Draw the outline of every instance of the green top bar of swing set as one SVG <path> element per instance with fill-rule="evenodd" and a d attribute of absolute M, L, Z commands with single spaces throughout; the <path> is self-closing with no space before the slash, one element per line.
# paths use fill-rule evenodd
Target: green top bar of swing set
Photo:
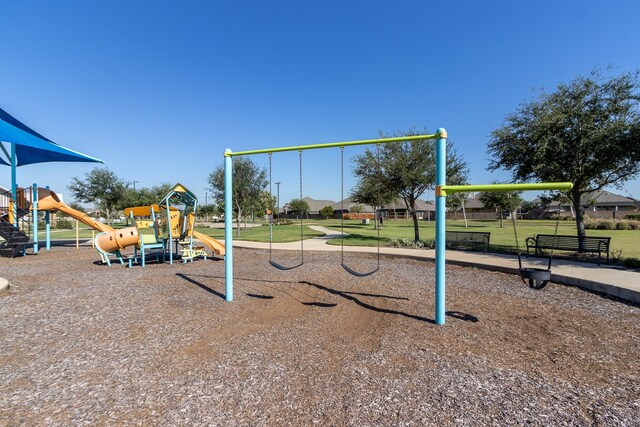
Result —
<path fill-rule="evenodd" d="M 445 196 L 448 194 L 463 192 L 490 191 L 516 191 L 539 190 L 569 190 L 573 188 L 573 183 L 567 182 L 558 182 L 556 183 L 539 183 L 507 184 L 461 185 L 448 185 L 440 186 L 440 195 Z"/>
<path fill-rule="evenodd" d="M 297 146 L 282 147 L 266 149 L 253 150 L 233 152 L 225 151 L 224 155 L 228 157 L 280 152 L 291 151 L 298 151 L 314 149 L 362 145 L 373 144 L 379 144 L 406 141 L 410 141 L 441 138 L 442 137 L 446 138 L 446 134 L 437 133 L 435 134 L 408 136 L 387 138 L 339 142 L 316 144 Z"/>

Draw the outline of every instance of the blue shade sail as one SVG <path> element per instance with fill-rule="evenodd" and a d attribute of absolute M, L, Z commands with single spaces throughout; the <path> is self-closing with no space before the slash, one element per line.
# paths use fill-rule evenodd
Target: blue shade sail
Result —
<path fill-rule="evenodd" d="M 91 162 L 104 163 L 102 160 L 77 152 L 59 145 L 46 138 L 19 121 L 2 109 L 0 107 L 0 141 L 15 144 L 16 148 L 16 155 L 17 165 L 11 165 L 0 156 L 0 164 L 11 166 L 19 166 L 37 163 L 50 162 Z"/>

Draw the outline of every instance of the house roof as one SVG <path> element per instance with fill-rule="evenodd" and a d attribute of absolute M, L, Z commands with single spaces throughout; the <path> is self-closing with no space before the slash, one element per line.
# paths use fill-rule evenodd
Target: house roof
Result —
<path fill-rule="evenodd" d="M 468 198 L 465 202 L 464 205 L 466 209 L 484 209 L 485 207 L 478 197 L 470 197 L 472 198 Z"/>
<path fill-rule="evenodd" d="M 581 199 L 581 205 L 589 205 L 593 203 L 600 206 L 608 206 L 635 205 L 640 207 L 640 202 L 630 197 L 620 195 L 606 191 L 602 190 L 598 190 L 593 192 L 585 194 Z"/>
<path fill-rule="evenodd" d="M 332 206 L 334 210 L 338 211 L 343 208 L 346 210 L 350 210 L 357 205 L 362 206 L 364 212 L 373 212 L 374 210 L 372 206 L 364 204 L 356 203 L 350 198 L 347 198 L 342 201 L 321 200 L 317 200 L 307 196 L 303 198 L 308 204 L 311 212 L 317 212 L 326 206 Z M 435 203 L 432 201 L 416 200 L 416 209 L 419 211 L 435 211 Z M 397 198 L 394 202 L 384 207 L 387 209 L 406 209 L 404 202 L 401 198 Z"/>
<path fill-rule="evenodd" d="M 581 206 L 589 206 L 593 204 L 596 206 L 634 206 L 640 209 L 640 201 L 633 198 L 613 193 L 603 190 L 597 190 L 583 195 L 580 202 Z M 560 204 L 558 201 L 554 201 L 549 204 L 549 207 L 555 207 Z M 533 201 L 540 204 L 541 200 L 538 198 Z M 562 205 L 564 206 L 570 203 L 565 201 Z"/>

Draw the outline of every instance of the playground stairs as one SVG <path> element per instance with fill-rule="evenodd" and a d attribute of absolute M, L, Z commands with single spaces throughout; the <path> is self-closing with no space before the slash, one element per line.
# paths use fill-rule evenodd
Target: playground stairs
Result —
<path fill-rule="evenodd" d="M 30 240 L 27 234 L 7 221 L 0 218 L 0 237 L 6 240 L 0 244 L 0 256 L 5 257 L 13 257 L 25 254 L 27 248 L 30 248 L 34 246 L 34 242 Z"/>
<path fill-rule="evenodd" d="M 13 257 L 26 254 L 26 249 L 34 247 L 34 242 L 30 240 L 29 236 L 31 227 L 31 222 L 30 201 L 26 200 L 23 194 L 19 194 L 19 200 L 21 200 L 21 206 L 16 210 L 18 226 L 12 224 L 8 201 L 11 195 L 5 191 L 0 192 L 0 238 L 4 239 L 4 242 L 0 242 L 0 256 L 5 257 Z M 21 192 L 28 193 L 21 189 Z M 26 229 L 27 233 L 22 230 Z"/>

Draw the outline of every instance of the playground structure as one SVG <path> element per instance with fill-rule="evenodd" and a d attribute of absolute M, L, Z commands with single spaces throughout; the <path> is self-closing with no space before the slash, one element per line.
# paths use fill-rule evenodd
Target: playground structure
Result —
<path fill-rule="evenodd" d="M 18 192 L 21 196 L 14 202 L 10 195 L 0 193 L 0 235 L 6 240 L 0 247 L 0 255 L 11 256 L 24 255 L 28 247 L 33 247 L 34 253 L 38 253 L 38 211 L 45 211 L 46 241 L 46 248 L 50 250 L 50 211 L 60 211 L 99 232 L 93 240 L 103 263 L 111 265 L 110 256 L 114 256 L 123 265 L 127 260 L 127 265 L 140 264 L 144 267 L 147 255 L 154 254 L 158 260 L 161 254 L 164 262 L 168 254 L 170 264 L 178 253 L 183 262 L 192 261 L 196 258 L 209 256 L 203 248 L 208 247 L 214 255 L 225 256 L 225 248 L 222 243 L 195 230 L 195 213 L 197 206 L 197 197 L 181 184 L 176 184 L 158 205 L 128 208 L 127 213 L 133 221 L 133 226 L 121 229 L 115 229 L 64 203 L 56 193 L 46 188 L 38 188 L 35 184 L 30 189 Z M 134 246 L 134 255 L 126 258 L 122 253 L 122 249 Z M 151 216 L 151 220 L 136 222 L 135 217 Z M 149 228 L 153 229 L 153 234 L 145 233 Z M 29 235 L 34 235 L 34 240 L 30 242 Z M 202 243 L 194 242 L 194 237 Z"/>
<path fill-rule="evenodd" d="M 232 210 L 233 202 L 232 197 L 233 157 L 261 154 L 270 154 L 279 152 L 294 151 L 301 153 L 305 150 L 331 148 L 339 147 L 342 151 L 346 146 L 371 145 L 421 140 L 436 140 L 436 245 L 435 274 L 435 322 L 439 325 L 445 324 L 446 264 L 446 195 L 460 192 L 483 191 L 570 190 L 574 184 L 565 182 L 561 183 L 492 184 L 480 185 L 446 185 L 446 153 L 447 133 L 444 128 L 440 128 L 433 134 L 363 140 L 262 149 L 234 152 L 228 148 L 224 151 L 225 179 L 225 244 L 227 251 L 225 258 L 225 301 L 233 301 L 233 240 L 231 219 L 233 214 Z M 520 274 L 524 277 L 528 270 L 534 274 L 536 269 L 524 269 L 520 267 Z M 350 269 L 344 268 L 348 273 L 353 274 Z"/>

